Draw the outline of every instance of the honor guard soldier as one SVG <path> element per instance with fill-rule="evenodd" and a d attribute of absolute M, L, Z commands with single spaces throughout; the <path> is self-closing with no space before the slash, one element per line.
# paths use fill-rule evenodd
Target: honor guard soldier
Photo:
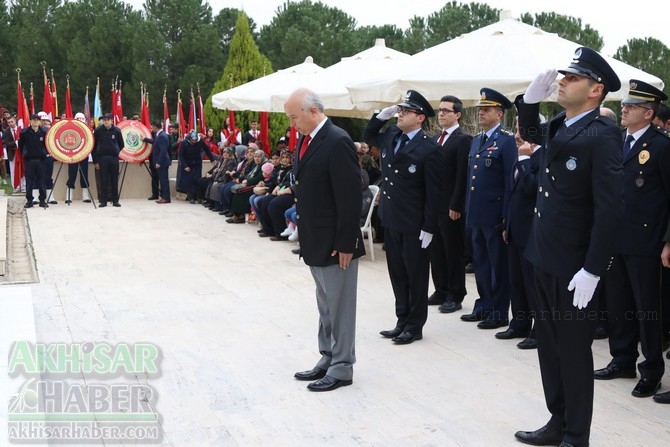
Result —
<path fill-rule="evenodd" d="M 385 232 L 384 238 L 387 257 L 388 270 L 394 293 L 397 322 L 394 329 L 381 331 L 380 334 L 398 344 L 408 344 L 422 339 L 422 330 L 427 318 L 427 299 L 429 276 L 429 245 L 437 229 L 437 215 L 439 206 L 440 174 L 442 163 L 442 155 L 435 140 L 427 136 L 423 129 L 427 124 L 427 119 L 435 115 L 433 108 L 421 94 L 409 89 L 402 104 L 386 108 L 371 118 L 364 131 L 364 139 L 369 145 L 381 148 L 382 182 L 379 212 Z M 380 133 L 383 126 L 396 112 L 398 116 L 397 125 L 392 125 Z"/>
<path fill-rule="evenodd" d="M 47 153 L 46 144 L 46 131 L 41 125 L 41 117 L 37 114 L 30 115 L 30 127 L 22 130 L 19 138 L 18 145 L 22 152 L 25 166 L 26 192 L 26 203 L 23 208 L 29 208 L 33 207 L 33 190 L 39 190 L 39 206 L 43 208 L 47 208 L 46 195 L 46 164 Z"/>
<path fill-rule="evenodd" d="M 664 371 L 661 320 L 661 271 L 659 262 L 670 215 L 670 138 L 652 122 L 660 107 L 660 102 L 668 98 L 664 93 L 651 85 L 638 80 L 630 80 L 628 96 L 622 101 L 622 115 L 621 124 L 627 128 L 623 133 L 624 204 L 625 210 L 615 243 L 616 253 L 609 269 L 604 276 L 608 314 L 609 344 L 612 360 L 607 367 L 594 371 L 594 378 L 604 380 L 622 377 L 635 378 L 639 341 L 645 360 L 638 365 L 641 377 L 631 394 L 637 397 L 650 397 L 659 389 Z"/>
<path fill-rule="evenodd" d="M 598 109 L 608 92 L 618 91 L 621 85 L 618 77 L 603 57 L 589 47 L 579 47 L 569 67 L 561 71 L 564 76 L 558 82 L 558 102 L 564 109 L 546 125 L 540 125 L 539 104 L 555 90 L 558 71 L 550 70 L 540 74 L 516 102 L 519 115 L 519 129 L 522 139 L 541 145 L 538 175 L 538 188 L 533 222 L 524 255 L 533 264 L 536 290 L 536 335 L 539 361 L 546 404 L 551 416 L 543 427 L 534 431 L 519 431 L 514 435 L 519 441 L 534 445 L 588 446 L 592 416 L 594 386 L 592 345 L 595 321 L 587 316 L 597 308 L 592 299 L 601 275 L 605 274 L 615 251 L 614 242 L 623 211 L 622 139 L 619 129 L 608 119 L 601 117 Z"/>
<path fill-rule="evenodd" d="M 512 104 L 504 95 L 490 88 L 481 88 L 481 101 L 477 104 L 479 123 L 484 130 L 473 139 L 469 154 L 468 184 L 466 202 L 466 224 L 470 231 L 474 272 L 479 297 L 475 302 L 472 313 L 460 316 L 463 321 L 481 321 L 477 324 L 480 329 L 493 329 L 508 325 L 509 303 L 510 305 L 506 246 L 503 239 L 504 218 L 507 214 L 513 168 L 517 160 L 517 149 L 513 132 L 502 127 L 504 111 L 511 108 Z"/>

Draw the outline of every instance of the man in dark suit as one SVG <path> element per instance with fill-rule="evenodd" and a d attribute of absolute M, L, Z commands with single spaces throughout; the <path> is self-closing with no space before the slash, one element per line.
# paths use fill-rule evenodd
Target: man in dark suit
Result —
<path fill-rule="evenodd" d="M 313 369 L 294 374 L 295 379 L 313 381 L 306 387 L 312 391 L 328 391 L 352 384 L 353 368 L 355 361 L 355 330 L 358 258 L 366 253 L 359 223 L 362 199 L 358 159 L 353 141 L 345 131 L 335 125 L 324 115 L 324 104 L 318 95 L 308 89 L 300 89 L 291 94 L 284 106 L 285 112 L 291 122 L 302 135 L 294 155 L 294 168 L 297 214 L 296 218 L 300 239 L 300 254 L 310 269 L 316 284 L 316 294 L 319 317 L 318 347 L 322 356 Z"/>
<path fill-rule="evenodd" d="M 493 329 L 509 325 L 509 284 L 506 245 L 503 240 L 502 235 L 504 220 L 507 214 L 513 168 L 517 160 L 517 150 L 513 133 L 501 126 L 505 111 L 513 105 L 504 95 L 490 88 L 482 88 L 478 111 L 479 123 L 484 130 L 473 139 L 469 155 L 468 188 L 466 201 L 466 223 L 470 231 L 474 272 L 479 297 L 475 302 L 472 313 L 460 316 L 463 321 L 479 321 L 477 327 L 481 329 Z"/>
<path fill-rule="evenodd" d="M 635 366 L 638 355 L 638 341 L 645 359 L 637 366 L 642 377 L 631 393 L 637 397 L 653 396 L 660 387 L 660 382 L 665 370 L 663 357 L 661 319 L 661 272 L 659 260 L 670 213 L 670 137 L 651 123 L 662 102 L 668 97 L 657 88 L 638 80 L 630 80 L 628 96 L 622 102 L 622 115 L 621 124 L 626 127 L 623 146 L 624 192 L 625 211 L 615 244 L 616 252 L 612 265 L 604 277 L 608 313 L 609 343 L 612 360 L 607 367 L 594 371 L 594 378 L 607 380 L 621 377 L 636 378 Z"/>
<path fill-rule="evenodd" d="M 514 167 L 513 172 L 508 212 L 505 219 L 505 229 L 503 233 L 503 238 L 507 245 L 510 299 L 512 311 L 512 319 L 507 330 L 495 334 L 496 339 L 503 339 L 526 338 L 516 345 L 521 349 L 532 349 L 537 347 L 532 322 L 533 316 L 531 303 L 535 302 L 535 289 L 532 265 L 523 255 L 533 218 L 537 189 L 537 177 L 541 145 L 524 141 L 520 137 L 517 124 L 517 130 L 515 137 L 518 148 L 518 160 Z"/>
<path fill-rule="evenodd" d="M 427 301 L 429 274 L 429 247 L 434 233 L 438 230 L 437 223 L 442 155 L 435 141 L 427 136 L 423 129 L 427 124 L 427 118 L 434 116 L 434 110 L 428 101 L 418 92 L 409 89 L 405 96 L 405 101 L 397 106 L 388 107 L 372 117 L 364 131 L 364 139 L 369 145 L 380 148 L 383 181 L 379 212 L 385 232 L 384 238 L 387 257 L 387 265 L 395 297 L 395 310 L 397 321 L 394 329 L 381 331 L 380 334 L 398 344 L 408 344 L 422 339 L 422 331 L 427 319 Z M 396 112 L 398 116 L 397 125 L 392 125 L 380 133 L 383 126 Z"/>
<path fill-rule="evenodd" d="M 443 169 L 441 173 L 438 218 L 438 229 L 435 233 L 430 252 L 431 271 L 435 291 L 428 299 L 428 305 L 439 305 L 439 312 L 450 313 L 462 308 L 462 302 L 467 292 L 465 285 L 465 194 L 467 183 L 468 155 L 472 137 L 460 128 L 459 121 L 462 115 L 463 105 L 460 99 L 454 96 L 445 96 L 441 98 L 438 113 L 438 121 L 442 131 L 435 137 L 443 156 Z"/>
<path fill-rule="evenodd" d="M 542 145 L 534 221 L 524 254 L 533 263 L 537 296 L 536 334 L 539 360 L 546 403 L 552 416 L 547 424 L 536 431 L 519 431 L 514 436 L 521 442 L 536 445 L 588 446 L 589 442 L 594 390 L 592 344 L 595 319 L 589 313 L 597 307 L 592 298 L 600 277 L 607 269 L 614 251 L 614 241 L 623 210 L 623 178 L 620 131 L 609 120 L 600 116 L 598 107 L 608 92 L 620 90 L 620 80 L 602 56 L 590 48 L 579 47 L 569 67 L 560 72 L 565 76 L 559 80 L 558 103 L 566 109 L 544 126 L 539 125 L 539 102 L 547 98 L 554 90 L 557 70 L 550 70 L 541 74 L 532 82 L 523 97 L 517 100 L 520 135 L 525 140 Z"/>
<path fill-rule="evenodd" d="M 171 203 L 169 183 L 169 167 L 171 164 L 171 159 L 169 153 L 169 138 L 166 132 L 163 131 L 163 127 L 160 121 L 156 120 L 151 123 L 151 129 L 155 136 L 154 140 L 144 139 L 153 145 L 150 161 L 151 167 L 156 174 L 156 191 L 152 194 L 152 198 L 158 198 L 155 203 L 162 204 Z M 152 175 L 152 190 L 154 180 Z M 160 198 L 157 197 L 160 193 Z"/>

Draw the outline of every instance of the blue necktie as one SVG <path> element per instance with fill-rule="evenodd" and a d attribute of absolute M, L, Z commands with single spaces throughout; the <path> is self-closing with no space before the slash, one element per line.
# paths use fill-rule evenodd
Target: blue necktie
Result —
<path fill-rule="evenodd" d="M 487 138 L 488 138 L 486 133 L 483 133 L 481 138 L 480 147 L 482 147 L 486 144 Z"/>
<path fill-rule="evenodd" d="M 403 133 L 394 151 L 394 155 L 395 154 L 403 148 L 409 140 L 409 137 L 405 134 Z"/>
<path fill-rule="evenodd" d="M 625 143 L 623 149 L 623 159 L 625 160 L 627 156 L 631 149 L 632 144 L 634 143 L 635 139 L 632 135 L 628 135 L 625 141 Z"/>

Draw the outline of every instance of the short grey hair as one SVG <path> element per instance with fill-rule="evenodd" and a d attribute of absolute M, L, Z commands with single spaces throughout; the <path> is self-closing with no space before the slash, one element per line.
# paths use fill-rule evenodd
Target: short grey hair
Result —
<path fill-rule="evenodd" d="M 321 113 L 325 113 L 325 107 L 322 100 L 316 92 L 306 89 L 305 88 L 301 103 L 303 108 L 308 109 L 314 107 Z"/>

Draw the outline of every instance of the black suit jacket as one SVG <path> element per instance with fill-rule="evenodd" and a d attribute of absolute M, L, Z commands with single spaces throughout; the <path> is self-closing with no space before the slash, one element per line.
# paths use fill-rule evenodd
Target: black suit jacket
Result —
<path fill-rule="evenodd" d="M 16 148 L 16 142 L 13 135 L 12 130 L 8 127 L 3 131 L 2 140 L 4 145 L 7 151 L 7 157 L 10 161 L 14 159 Z"/>
<path fill-rule="evenodd" d="M 384 228 L 407 233 L 423 231 L 433 234 L 437 231 L 437 218 L 439 206 L 440 182 L 442 167 L 442 156 L 435 140 L 430 138 L 421 130 L 394 156 L 395 143 L 403 132 L 394 124 L 381 133 L 380 131 L 386 122 L 377 119 L 375 114 L 369 122 L 364 131 L 364 140 L 370 145 L 381 149 L 382 193 L 379 208 L 379 214 Z"/>
<path fill-rule="evenodd" d="M 468 156 L 472 140 L 472 136 L 468 134 L 459 127 L 452 132 L 440 148 L 443 156 L 443 168 L 441 172 L 441 183 L 440 187 L 439 214 L 448 214 L 449 210 L 453 210 L 458 212 L 463 213 L 465 209 L 465 202 L 467 182 L 468 162 Z M 440 137 L 438 133 L 436 140 Z"/>
<path fill-rule="evenodd" d="M 300 237 L 300 253 L 308 266 L 327 266 L 339 263 L 339 255 L 331 256 L 333 250 L 344 253 L 353 253 L 353 257 L 357 258 L 365 254 L 364 245 L 359 223 L 362 205 L 361 174 L 354 143 L 348 134 L 328 119 L 311 141 L 303 157 L 299 160 L 302 137 L 298 143 L 294 156 L 295 196 L 297 211 L 297 221 Z"/>
<path fill-rule="evenodd" d="M 542 145 L 539 170 L 535 217 L 524 255 L 538 268 L 554 276 L 569 279 L 582 268 L 595 275 L 601 275 L 608 267 L 615 250 L 614 241 L 623 211 L 623 189 L 622 144 L 619 129 L 609 120 L 601 119 L 598 108 L 594 109 L 568 128 L 564 124 L 566 113 L 562 112 L 546 125 L 539 125 L 539 104 L 525 104 L 521 96 L 515 101 L 519 114 L 519 130 L 524 140 Z"/>
<path fill-rule="evenodd" d="M 659 257 L 663 247 L 663 237 L 667 229 L 670 210 L 670 139 L 665 132 L 652 125 L 635 143 L 623 161 L 624 177 L 624 193 L 625 211 L 616 241 L 617 252 L 623 254 Z"/>
<path fill-rule="evenodd" d="M 540 147 L 533 153 L 531 157 L 517 162 L 514 169 L 519 171 L 516 180 L 513 172 L 512 176 L 511 191 L 508 213 L 505 220 L 505 226 L 507 233 L 507 240 L 520 247 L 525 247 L 532 224 L 538 186 L 537 176 L 538 172 L 542 147 Z"/>

